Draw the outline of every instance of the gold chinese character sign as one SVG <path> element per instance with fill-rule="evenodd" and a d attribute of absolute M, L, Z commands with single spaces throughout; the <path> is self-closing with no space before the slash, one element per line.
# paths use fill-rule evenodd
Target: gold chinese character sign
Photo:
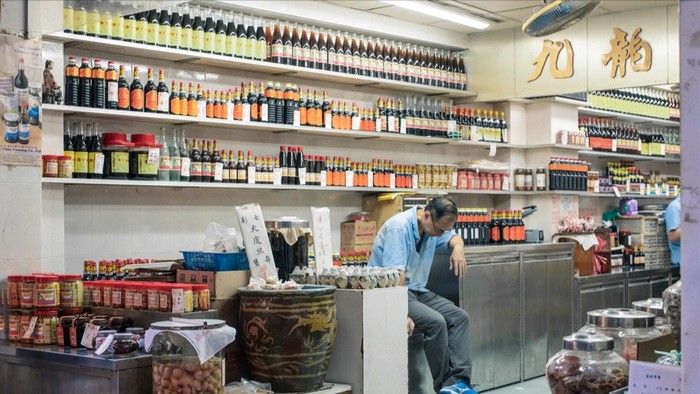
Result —
<path fill-rule="evenodd" d="M 543 47 L 538 57 L 532 63 L 535 67 L 533 74 L 529 77 L 528 82 L 532 82 L 540 77 L 548 60 L 549 62 L 549 70 L 553 78 L 558 79 L 571 78 L 574 72 L 573 63 L 573 57 L 574 55 L 572 46 L 569 40 L 559 41 L 555 42 L 547 39 L 543 41 Z M 558 65 L 559 57 L 563 48 L 566 48 L 566 66 L 561 70 Z"/>
<path fill-rule="evenodd" d="M 642 40 L 639 36 L 642 30 L 641 28 L 635 29 L 629 42 L 627 38 L 628 33 L 616 27 L 617 28 L 613 28 L 614 38 L 610 40 L 611 50 L 602 56 L 602 64 L 606 66 L 611 63 L 611 78 L 615 78 L 619 74 L 620 78 L 625 78 L 627 62 L 629 60 L 632 71 L 637 72 L 644 72 L 649 71 L 652 65 L 653 52 L 649 42 Z"/>

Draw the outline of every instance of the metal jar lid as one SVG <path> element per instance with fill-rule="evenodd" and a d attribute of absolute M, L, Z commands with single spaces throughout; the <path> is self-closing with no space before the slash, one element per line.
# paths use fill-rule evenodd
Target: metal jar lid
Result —
<path fill-rule="evenodd" d="M 563 348 L 567 350 L 586 351 L 601 351 L 612 350 L 614 346 L 614 342 L 613 338 L 607 336 L 599 333 L 589 333 L 577 332 L 563 338 Z"/>
<path fill-rule="evenodd" d="M 651 313 L 625 308 L 607 308 L 588 312 L 588 323 L 603 328 L 647 328 L 654 327 L 655 321 L 655 316 Z"/>
<path fill-rule="evenodd" d="M 151 324 L 151 329 L 164 330 L 193 330 L 214 329 L 224 327 L 226 323 L 224 320 L 214 319 L 179 319 L 175 320 L 155 322 Z"/>
<path fill-rule="evenodd" d="M 309 228 L 309 221 L 292 216 L 282 216 L 269 221 L 265 221 L 265 225 L 267 229 L 297 228 Z"/>
<path fill-rule="evenodd" d="M 663 302 L 661 298 L 649 298 L 645 300 L 633 301 L 633 309 L 646 312 L 651 313 L 658 317 L 665 317 L 663 310 Z"/>

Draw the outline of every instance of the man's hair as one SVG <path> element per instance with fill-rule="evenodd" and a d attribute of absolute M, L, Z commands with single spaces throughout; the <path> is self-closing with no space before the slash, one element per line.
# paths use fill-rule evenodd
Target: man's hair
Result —
<path fill-rule="evenodd" d="M 458 214 L 458 210 L 456 204 L 454 200 L 448 196 L 438 196 L 431 199 L 426 206 L 425 209 L 431 213 L 435 220 L 438 220 L 443 217 L 448 216 L 456 218 Z"/>

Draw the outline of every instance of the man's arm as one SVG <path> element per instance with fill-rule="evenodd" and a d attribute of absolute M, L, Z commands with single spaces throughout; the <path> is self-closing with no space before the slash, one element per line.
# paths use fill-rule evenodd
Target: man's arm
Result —
<path fill-rule="evenodd" d="M 679 243 L 681 239 L 681 228 L 679 227 L 677 228 L 669 231 L 667 234 L 670 241 L 675 243 Z"/>
<path fill-rule="evenodd" d="M 450 257 L 450 270 L 454 271 L 455 275 L 461 277 L 465 275 L 467 270 L 467 266 L 464 251 L 464 244 L 462 239 L 459 235 L 455 235 L 449 240 L 448 246 L 452 249 L 452 253 Z"/>

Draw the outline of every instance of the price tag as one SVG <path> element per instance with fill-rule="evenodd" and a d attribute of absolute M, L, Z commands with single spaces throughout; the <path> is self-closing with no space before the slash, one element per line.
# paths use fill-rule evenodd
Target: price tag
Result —
<path fill-rule="evenodd" d="M 300 126 L 300 112 L 299 110 L 295 110 L 294 112 L 293 119 L 293 125 L 296 126 Z"/>
<path fill-rule="evenodd" d="M 149 148 L 148 153 L 147 164 L 159 164 L 159 149 L 157 148 Z"/>
<path fill-rule="evenodd" d="M 102 354 L 111 346 L 114 339 L 114 335 L 113 334 L 109 334 L 95 351 L 95 354 L 100 355 Z"/>
<path fill-rule="evenodd" d="M 306 175 L 306 168 L 298 168 L 298 172 L 299 182 L 300 185 L 306 185 L 307 180 Z"/>
<path fill-rule="evenodd" d="M 357 116 L 353 116 L 351 120 L 351 129 L 354 130 L 360 130 L 360 118 Z"/>
<path fill-rule="evenodd" d="M 249 168 L 248 166 L 247 172 L 248 184 L 255 184 L 255 172 L 256 170 L 254 166 L 250 166 Z"/>
<path fill-rule="evenodd" d="M 387 119 L 387 126 L 388 132 L 396 132 L 395 127 L 395 117 L 393 116 L 388 116 Z"/>
<path fill-rule="evenodd" d="M 396 181 L 395 175 L 396 174 L 392 173 L 390 175 L 390 188 L 395 188 L 396 186 L 395 180 Z"/>
<path fill-rule="evenodd" d="M 414 174 L 413 176 L 412 174 L 412 188 L 417 189 L 418 187 L 418 176 Z"/>
<path fill-rule="evenodd" d="M 185 302 L 184 295 L 184 289 L 172 289 L 172 301 L 173 299 L 172 308 L 172 313 L 184 313 Z"/>
<path fill-rule="evenodd" d="M 281 185 L 282 183 L 282 169 L 278 167 L 273 170 L 273 184 L 276 185 Z"/>
<path fill-rule="evenodd" d="M 100 327 L 95 325 L 91 323 L 87 323 L 80 344 L 85 347 L 91 349 L 93 348 L 93 341 L 99 331 Z"/>
<path fill-rule="evenodd" d="M 32 337 L 38 318 L 38 317 L 35 316 L 31 318 L 29 325 L 26 331 L 23 333 L 22 338 L 23 338 L 27 339 Z"/>
<path fill-rule="evenodd" d="M 104 154 L 102 153 L 95 153 L 94 172 L 92 173 L 97 174 L 102 174 L 104 165 Z"/>
<path fill-rule="evenodd" d="M 322 272 L 324 268 L 331 268 L 333 263 L 332 258 L 331 227 L 330 229 L 330 211 L 328 207 L 318 208 L 311 207 L 312 219 L 312 228 L 314 236 L 314 253 L 316 265 L 316 272 L 318 276 Z"/>
<path fill-rule="evenodd" d="M 400 122 L 400 130 L 399 130 L 401 134 L 405 134 L 407 133 L 406 120 L 407 119 L 401 119 Z"/>
<path fill-rule="evenodd" d="M 214 180 L 217 181 L 222 181 L 223 177 L 223 163 L 215 163 L 214 168 Z"/>
<path fill-rule="evenodd" d="M 612 189 L 616 197 L 620 198 L 622 197 L 620 191 L 619 191 L 617 186 L 613 186 Z"/>
<path fill-rule="evenodd" d="M 354 175 L 354 171 L 345 171 L 345 185 L 349 187 L 353 187 L 354 185 L 353 181 Z"/>
<path fill-rule="evenodd" d="M 326 170 L 322 170 L 320 174 L 320 186 L 324 186 L 323 187 L 327 186 L 327 181 L 326 183 L 327 176 L 327 172 Z"/>
<path fill-rule="evenodd" d="M 381 119 L 379 118 L 378 117 L 375 121 L 375 132 L 381 132 Z"/>
<path fill-rule="evenodd" d="M 190 158 L 186 157 L 182 157 L 184 158 L 181 158 L 181 176 L 189 177 L 190 175 Z"/>
<path fill-rule="evenodd" d="M 373 182 L 373 171 L 368 171 L 368 187 L 374 187 Z"/>
<path fill-rule="evenodd" d="M 453 189 L 457 189 L 458 175 L 457 171 L 454 171 L 451 175 L 451 184 Z"/>
<path fill-rule="evenodd" d="M 497 149 L 497 145 L 495 144 L 490 144 L 489 151 L 489 155 L 490 157 L 494 157 L 496 154 Z"/>
<path fill-rule="evenodd" d="M 677 366 L 657 364 L 656 363 L 644 362 L 634 360 L 630 362 L 629 389 L 629 394 L 647 394 L 672 392 L 677 393 L 681 393 L 681 367 Z"/>
<path fill-rule="evenodd" d="M 332 127 L 332 114 L 329 112 L 324 115 L 325 121 L 325 128 L 327 129 L 331 129 Z"/>

